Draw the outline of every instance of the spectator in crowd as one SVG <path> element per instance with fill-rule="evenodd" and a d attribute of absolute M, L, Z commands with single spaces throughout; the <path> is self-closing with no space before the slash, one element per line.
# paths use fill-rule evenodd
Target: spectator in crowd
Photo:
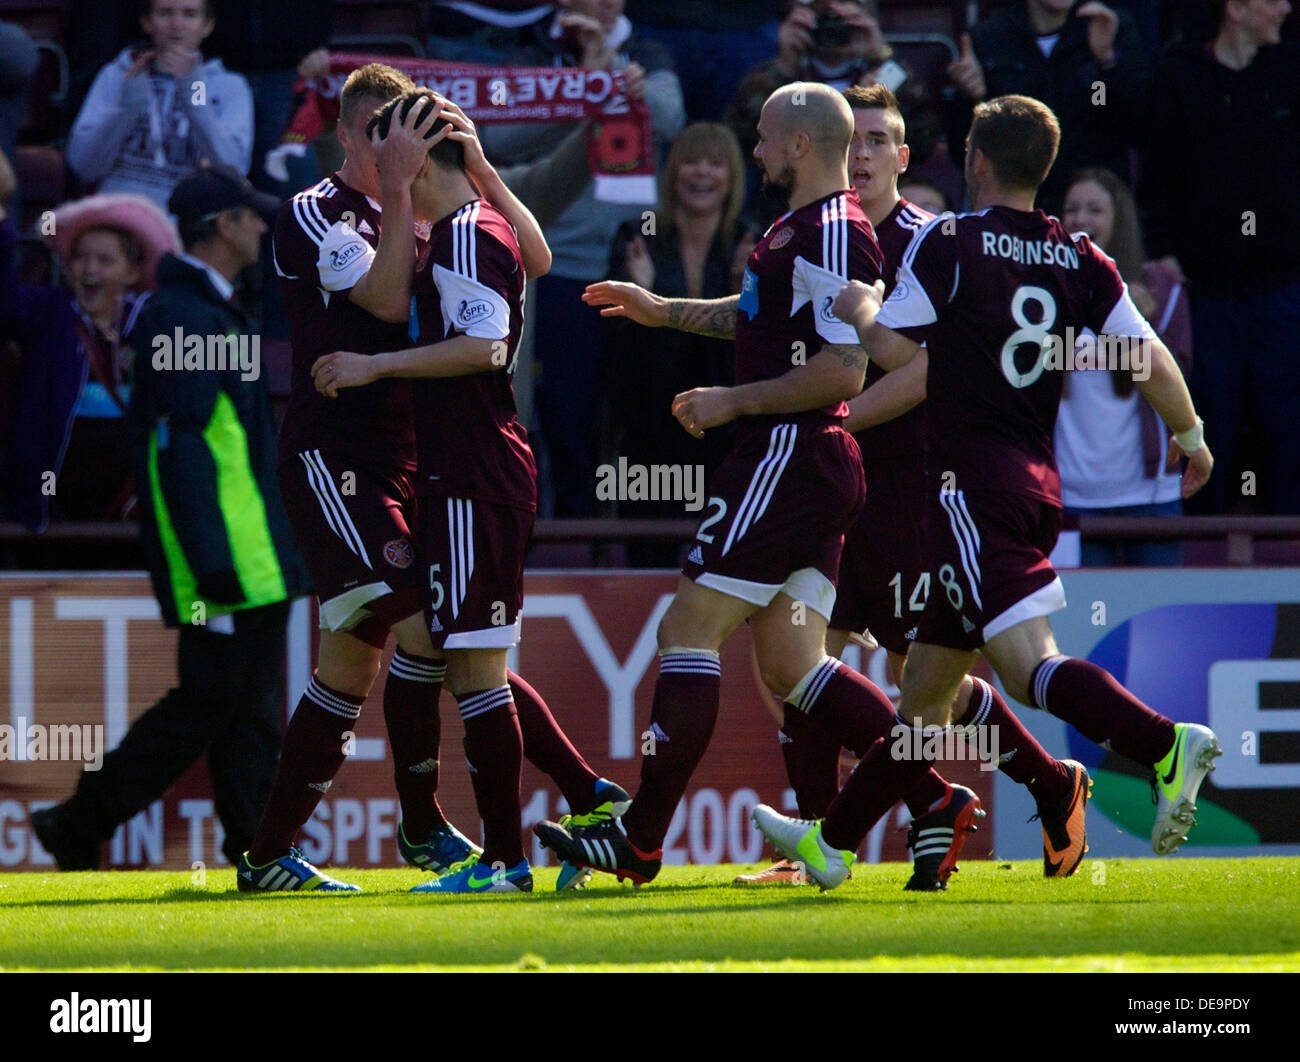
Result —
<path fill-rule="evenodd" d="M 26 87 L 38 68 L 39 54 L 33 42 L 21 26 L 0 21 L 0 153 L 10 160 L 16 159 L 17 134 L 23 121 Z"/>
<path fill-rule="evenodd" d="M 535 401 L 544 466 L 549 468 L 550 494 L 540 503 L 556 516 L 580 517 L 594 514 L 595 450 L 602 405 L 599 314 L 579 300 L 586 285 L 602 278 L 607 270 L 611 240 L 622 221 L 640 217 L 651 203 L 611 203 L 597 200 L 592 185 L 545 231 L 553 255 L 550 273 L 538 280 L 533 308 L 536 361 L 540 364 Z M 623 0 L 561 0 L 554 17 L 529 28 L 529 44 L 512 59 L 518 65 L 598 68 L 636 68 L 644 74 L 644 92 L 657 147 L 674 139 L 685 123 L 680 88 L 667 51 L 657 43 L 641 41 L 623 12 Z M 569 124 L 525 125 L 510 123 L 483 127 L 480 133 L 486 152 L 500 164 L 523 163 L 549 153 L 573 129 Z"/>
<path fill-rule="evenodd" d="M 696 122 L 681 133 L 671 149 L 660 184 L 660 201 L 651 233 L 635 220 L 623 224 L 614 238 L 609 277 L 635 283 L 662 296 L 701 299 L 721 298 L 738 291 L 732 268 L 742 233 L 738 224 L 745 188 L 745 170 L 737 140 L 726 125 Z M 732 385 L 731 342 L 683 332 L 649 329 L 624 318 L 608 318 L 606 343 L 614 418 L 623 431 L 616 453 L 630 465 L 674 465 L 685 469 L 700 466 L 710 475 L 731 447 L 731 431 L 713 431 L 700 440 L 683 430 L 671 410 L 674 396 L 695 387 Z M 676 543 L 629 543 L 628 556 L 634 566 L 677 567 L 679 547 Z M 618 516 L 642 518 L 684 518 L 682 501 L 620 501 Z"/>
<path fill-rule="evenodd" d="M 781 21 L 786 12 L 788 0 L 713 0 L 708 4 L 693 0 L 628 0 L 628 14 L 645 38 L 659 42 L 671 51 L 682 88 L 687 119 L 691 121 L 720 121 L 744 74 L 773 54 Z"/>
<path fill-rule="evenodd" d="M 899 176 L 898 191 L 900 196 L 922 209 L 934 214 L 941 214 L 952 210 L 952 205 L 947 195 L 934 183 L 918 175 L 909 172 Z"/>
<path fill-rule="evenodd" d="M 137 355 L 130 421 L 137 482 L 152 484 L 141 493 L 142 541 L 163 620 L 178 630 L 178 685 L 137 719 L 97 772 L 82 772 L 72 798 L 31 815 L 34 832 L 62 870 L 97 869 L 101 844 L 124 822 L 158 798 L 206 753 L 217 812 L 225 832 L 223 852 L 232 863 L 248 848 L 271 787 L 281 741 L 285 633 L 290 603 L 308 584 L 276 485 L 275 440 L 264 381 L 239 358 L 233 369 L 206 362 L 215 336 L 247 341 L 255 326 L 231 302 L 235 275 L 257 258 L 265 225 L 259 214 L 279 207 L 229 167 L 217 165 L 182 179 L 170 200 L 187 252 L 161 259 L 157 292 L 139 305 L 127 337 Z M 188 365 L 174 348 L 166 358 L 156 339 L 176 334 L 204 339 L 205 364 Z"/>
<path fill-rule="evenodd" d="M 946 108 L 949 150 L 959 167 L 963 164 L 965 138 L 976 102 L 1008 94 L 1023 94 L 1042 101 L 1054 111 L 1062 129 L 1057 160 L 1040 188 L 1036 205 L 1051 214 L 1059 213 L 1068 177 L 1081 167 L 1104 166 L 1123 176 L 1129 174 L 1129 149 L 1138 143 L 1137 120 L 1149 104 L 1152 70 L 1140 33 L 1127 13 L 1117 11 L 1096 0 L 1016 0 L 985 18 L 962 38 L 960 57 L 948 67 L 955 89 Z"/>
<path fill-rule="evenodd" d="M 756 127 L 763 104 L 774 89 L 793 81 L 819 81 L 841 91 L 849 86 L 882 83 L 896 94 L 907 127 L 914 165 L 922 165 L 931 157 L 940 137 L 939 115 L 923 82 L 894 56 L 865 0 L 795 0 L 778 33 L 778 54 L 757 65 L 744 76 L 727 112 L 726 120 L 736 134 L 745 157 L 750 156 L 757 141 Z"/>
<path fill-rule="evenodd" d="M 14 387 L 13 423 L 5 463 L 15 517 L 35 532 L 44 530 L 51 517 L 75 520 L 121 520 L 130 517 L 135 502 L 126 414 L 130 399 L 131 357 L 122 335 L 138 293 L 151 290 L 158 261 L 165 252 L 179 250 L 180 242 L 167 215 L 150 201 L 130 194 L 99 195 L 63 205 L 55 214 L 52 236 L 48 237 L 70 281 L 70 287 L 26 286 L 16 289 L 10 326 L 23 354 Z"/>
<path fill-rule="evenodd" d="M 1300 196 L 1300 43 L 1281 40 L 1281 27 L 1292 6 L 1287 0 L 1213 0 L 1217 32 L 1209 44 L 1176 43 L 1166 51 L 1159 66 L 1144 153 L 1142 194 L 1151 251 L 1187 276 L 1196 356 L 1189 385 L 1218 460 L 1204 497 L 1213 512 L 1247 507 L 1275 513 L 1300 514 L 1300 345 Z M 1205 163 L 1207 135 L 1223 136 L 1228 152 L 1227 169 Z M 1249 424 L 1256 432 L 1260 464 L 1246 461 L 1239 433 Z"/>
<path fill-rule="evenodd" d="M 1067 373 L 1055 431 L 1055 452 L 1066 514 L 1117 516 L 1164 516 L 1182 514 L 1180 474 L 1165 467 L 1170 430 L 1136 390 L 1134 374 L 1147 364 L 1130 354 L 1129 363 L 1088 371 L 1080 369 Z M 1191 326 L 1186 292 L 1173 270 L 1163 262 L 1145 261 L 1135 200 L 1130 189 L 1109 170 L 1096 168 L 1078 172 L 1067 189 L 1062 219 L 1069 232 L 1086 232 L 1094 243 L 1113 258 L 1137 308 L 1146 317 L 1186 373 L 1191 359 Z M 1176 565 L 1182 561 L 1180 542 L 1144 540 L 1091 541 L 1085 538 L 1081 552 L 1084 566 Z"/>
<path fill-rule="evenodd" d="M 149 7 L 140 22 L 151 42 L 142 48 L 126 49 L 99 72 L 71 130 L 67 148 L 68 165 L 84 182 L 97 183 L 100 192 L 125 192 L 143 195 L 164 207 L 177 181 L 202 163 L 226 163 L 245 175 L 249 172 L 253 141 L 253 99 L 246 80 L 227 71 L 219 59 L 204 60 L 199 47 L 215 28 L 209 0 L 145 0 Z"/>

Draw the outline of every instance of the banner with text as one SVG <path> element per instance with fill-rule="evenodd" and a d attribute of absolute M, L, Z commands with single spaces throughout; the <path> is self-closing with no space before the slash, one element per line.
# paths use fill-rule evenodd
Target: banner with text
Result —
<path fill-rule="evenodd" d="M 30 830 L 29 814 L 69 796 L 80 770 L 118 742 L 128 726 L 175 682 L 175 634 L 162 626 L 147 579 L 140 574 L 0 574 L 0 721 L 12 738 L 0 751 L 0 869 L 35 870 L 53 866 Z M 543 694 L 559 722 L 596 771 L 635 792 L 657 670 L 655 630 L 677 582 L 674 573 L 529 574 L 526 578 L 524 639 L 511 665 Z M 768 856 L 748 817 L 756 802 L 795 811 L 778 739 L 780 704 L 762 689 L 746 628 L 724 646 L 721 712 L 713 741 L 670 827 L 663 852 L 666 864 L 760 863 Z M 363 709 L 351 754 L 301 836 L 301 847 L 313 863 L 357 866 L 399 866 L 394 837 L 399 814 L 383 722 L 382 688 L 384 672 Z M 120 829 L 104 850 L 104 865 L 119 868 L 222 868 L 221 835 L 203 762 L 199 762 L 162 798 Z M 449 817 L 473 837 L 480 831 L 462 748 L 463 729 L 449 694 L 444 694 L 440 802 Z M 289 628 L 286 715 L 311 674 L 314 615 L 300 602 Z M 566 811 L 552 780 L 525 764 L 522 793 L 523 827 Z M 874 828 L 861 852 L 868 861 L 905 861 L 906 813 L 900 805 Z M 946 777 L 974 788 L 991 811 L 994 775 L 963 759 L 939 764 Z M 858 656 L 856 649 L 844 657 L 886 687 L 883 651 Z M 966 858 L 988 858 L 995 834 L 984 827 L 966 844 Z M 537 865 L 548 865 L 548 855 L 534 843 L 525 849 Z M 95 727 L 101 728 L 103 748 L 95 750 Z M 975 755 L 958 747 L 953 756 Z"/>

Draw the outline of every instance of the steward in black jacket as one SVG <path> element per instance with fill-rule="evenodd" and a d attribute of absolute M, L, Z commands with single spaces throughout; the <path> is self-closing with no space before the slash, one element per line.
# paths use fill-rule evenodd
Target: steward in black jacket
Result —
<path fill-rule="evenodd" d="M 208 616 L 280 601 L 305 593 L 310 583 L 295 547 L 277 485 L 275 436 L 261 370 L 260 338 L 250 320 L 217 290 L 209 274 L 191 262 L 168 254 L 159 265 L 157 291 L 141 301 L 127 335 L 135 354 L 130 422 L 141 514 L 142 543 L 164 619 L 171 626 L 192 622 L 200 601 Z"/>

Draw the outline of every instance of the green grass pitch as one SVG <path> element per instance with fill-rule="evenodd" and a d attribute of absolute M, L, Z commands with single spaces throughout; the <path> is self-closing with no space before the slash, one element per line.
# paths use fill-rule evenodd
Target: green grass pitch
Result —
<path fill-rule="evenodd" d="M 860 866 L 846 885 L 824 896 L 811 886 L 732 887 L 736 867 L 668 867 L 653 884 L 637 891 L 599 873 L 586 891 L 554 893 L 555 869 L 537 871 L 534 894 L 457 897 L 412 896 L 405 891 L 425 878 L 414 870 L 334 871 L 365 889 L 362 895 L 237 894 L 232 870 L 210 871 L 201 885 L 187 872 L 0 874 L 0 970 L 492 970 L 1143 971 L 1300 971 L 1300 859 L 1174 859 L 1086 861 L 1072 880 L 1044 881 L 1039 863 L 968 862 L 944 894 L 905 894 L 906 865 Z"/>

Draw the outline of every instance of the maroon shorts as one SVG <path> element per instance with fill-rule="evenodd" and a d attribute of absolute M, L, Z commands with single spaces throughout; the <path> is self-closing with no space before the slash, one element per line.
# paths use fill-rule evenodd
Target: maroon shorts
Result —
<path fill-rule="evenodd" d="M 788 422 L 744 433 L 709 483 L 710 498 L 682 573 L 697 583 L 762 606 L 783 591 L 829 619 L 845 531 L 862 508 L 864 489 L 860 452 L 854 439 L 836 424 Z"/>
<path fill-rule="evenodd" d="M 1061 508 L 1027 494 L 992 491 L 932 491 L 926 512 L 927 555 L 933 575 L 931 591 L 916 640 L 960 650 L 976 650 L 996 635 L 1025 620 L 1049 614 L 1065 606 L 1064 590 L 1049 560 L 1061 527 Z"/>
<path fill-rule="evenodd" d="M 847 533 L 838 574 L 836 603 L 829 627 L 859 635 L 868 630 L 886 650 L 904 655 L 917 632 L 932 580 L 925 549 L 924 514 L 929 501 L 923 460 L 872 461 L 866 464 L 867 496 L 863 511 Z"/>
<path fill-rule="evenodd" d="M 320 627 L 334 631 L 349 631 L 374 644 L 382 645 L 389 627 L 421 610 L 420 568 L 416 561 L 411 528 L 417 525 L 417 508 L 411 475 L 402 469 L 370 469 L 338 453 L 317 449 L 298 453 L 277 468 L 281 494 L 299 547 L 320 600 Z"/>
<path fill-rule="evenodd" d="M 426 497 L 421 499 L 420 543 L 427 576 L 423 584 L 425 618 L 435 647 L 448 650 L 510 648 L 519 642 L 525 555 L 536 516 L 530 511 L 466 499 Z"/>

